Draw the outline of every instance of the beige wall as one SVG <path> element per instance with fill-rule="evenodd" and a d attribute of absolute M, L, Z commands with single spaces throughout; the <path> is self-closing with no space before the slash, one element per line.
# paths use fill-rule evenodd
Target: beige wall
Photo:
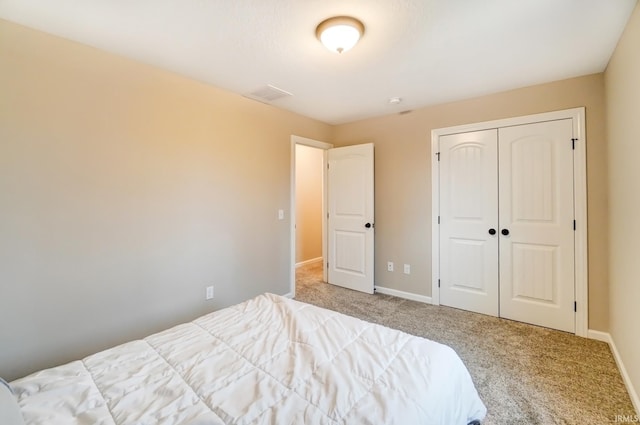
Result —
<path fill-rule="evenodd" d="M 602 73 L 505 92 L 468 100 L 419 109 L 404 115 L 397 114 L 336 126 L 333 141 L 337 146 L 370 142 L 375 143 L 376 251 L 375 281 L 377 285 L 426 296 L 431 296 L 431 150 L 431 129 L 584 106 L 586 110 L 589 236 L 589 328 L 597 330 L 608 330 L 607 235 L 607 165 L 604 117 L 604 85 Z M 397 267 L 395 272 L 386 272 L 386 261 L 411 264 L 411 275 L 405 275 Z"/>
<path fill-rule="evenodd" d="M 322 215 L 323 183 L 323 161 L 324 151 L 320 149 L 298 144 L 296 150 L 296 263 L 322 257 Z"/>
<path fill-rule="evenodd" d="M 289 291 L 289 257 L 290 136 L 294 134 L 320 140 L 329 139 L 332 127 L 160 70 L 0 20 L 0 376 L 9 380 L 43 367 L 52 366 L 149 333 L 267 291 L 283 294 Z M 205 286 L 214 284 L 216 299 L 205 302 Z M 279 208 L 286 209 L 286 221 L 276 219 Z"/>
<path fill-rule="evenodd" d="M 238 96 L 173 74 L 0 20 L 0 324 L 0 375 L 9 379 L 134 338 L 263 292 L 288 293 L 289 220 L 277 221 L 277 210 L 289 205 L 290 135 L 295 134 L 342 145 L 371 142 L 376 144 L 376 284 L 429 297 L 431 244 L 430 130 L 436 128 L 582 106 L 587 110 L 590 329 L 611 330 L 638 385 L 638 347 L 629 325 L 638 285 L 631 285 L 639 273 L 632 258 L 633 221 L 627 218 L 638 206 L 628 182 L 639 180 L 630 161 L 639 130 L 631 112 L 638 109 L 637 51 L 638 15 L 637 10 L 606 74 L 612 147 L 612 181 L 608 183 L 603 73 L 552 83 L 333 127 Z M 386 261 L 412 264 L 412 275 L 386 272 Z M 608 250 L 607 188 L 612 192 L 612 254 Z M 216 300 L 204 302 L 204 287 L 215 284 Z M 609 316 L 609 256 L 612 263 L 612 308 Z"/>
<path fill-rule="evenodd" d="M 640 115 L 640 5 L 637 5 L 605 73 L 607 117 L 609 148 L 609 227 L 610 297 L 611 301 L 610 316 L 610 333 L 622 359 L 634 388 L 631 392 L 636 408 L 640 413 L 640 401 L 637 396 L 640 389 L 640 332 L 638 311 L 640 307 Z"/>

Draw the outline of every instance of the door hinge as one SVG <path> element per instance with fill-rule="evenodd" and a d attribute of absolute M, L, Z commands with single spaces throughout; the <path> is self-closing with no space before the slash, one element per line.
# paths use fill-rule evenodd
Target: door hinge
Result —
<path fill-rule="evenodd" d="M 575 144 L 578 140 L 577 138 L 573 138 L 571 139 L 572 143 L 572 150 L 575 150 Z"/>
<path fill-rule="evenodd" d="M 438 224 L 440 224 L 440 216 L 438 216 L 437 221 Z"/>
<path fill-rule="evenodd" d="M 331 168 L 330 167 L 328 161 L 327 164 L 327 169 Z"/>
<path fill-rule="evenodd" d="M 436 152 L 436 154 L 435 154 L 437 157 L 437 161 L 440 161 L 440 152 Z"/>
<path fill-rule="evenodd" d="M 329 219 L 329 213 L 327 213 L 327 219 Z"/>
<path fill-rule="evenodd" d="M 329 268 L 329 262 L 326 263 L 327 269 Z"/>
<path fill-rule="evenodd" d="M 440 279 L 438 279 L 438 288 L 440 288 L 441 284 Z"/>
<path fill-rule="evenodd" d="M 577 303 L 578 302 L 574 301 L 574 312 L 577 312 Z"/>
<path fill-rule="evenodd" d="M 573 220 L 573 229 L 575 232 L 577 227 L 576 220 Z"/>

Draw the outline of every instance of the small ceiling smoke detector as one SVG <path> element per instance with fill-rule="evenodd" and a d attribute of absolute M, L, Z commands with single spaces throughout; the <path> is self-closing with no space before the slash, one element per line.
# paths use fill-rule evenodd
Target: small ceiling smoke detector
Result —
<path fill-rule="evenodd" d="M 402 98 L 398 97 L 391 97 L 390 99 L 389 97 L 388 103 L 391 105 L 397 105 L 401 103 L 402 102 Z"/>
<path fill-rule="evenodd" d="M 344 16 L 339 16 L 327 19 L 319 24 L 316 29 L 316 37 L 331 51 L 341 53 L 348 51 L 355 46 L 364 33 L 364 26 L 362 22 L 352 17 Z"/>

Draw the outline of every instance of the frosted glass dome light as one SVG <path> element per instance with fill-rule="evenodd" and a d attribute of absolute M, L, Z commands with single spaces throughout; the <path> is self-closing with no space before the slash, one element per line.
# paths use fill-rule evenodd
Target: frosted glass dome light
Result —
<path fill-rule="evenodd" d="M 352 17 L 341 16 L 330 18 L 320 23 L 316 30 L 316 37 L 331 51 L 341 53 L 348 51 L 355 46 L 364 32 L 364 25 L 358 20 Z"/>

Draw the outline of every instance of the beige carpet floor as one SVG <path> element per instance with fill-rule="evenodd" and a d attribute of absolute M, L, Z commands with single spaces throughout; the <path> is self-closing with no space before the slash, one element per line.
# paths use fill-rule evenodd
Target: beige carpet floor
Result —
<path fill-rule="evenodd" d="M 596 424 L 621 423 L 617 415 L 636 415 L 612 354 L 607 344 L 558 331 L 442 306 L 435 306 L 381 294 L 369 295 L 335 286 L 322 282 L 321 263 L 297 268 L 295 299 L 393 328 L 451 346 L 467 365 L 480 396 L 489 410 L 483 425 L 534 424 Z"/>

